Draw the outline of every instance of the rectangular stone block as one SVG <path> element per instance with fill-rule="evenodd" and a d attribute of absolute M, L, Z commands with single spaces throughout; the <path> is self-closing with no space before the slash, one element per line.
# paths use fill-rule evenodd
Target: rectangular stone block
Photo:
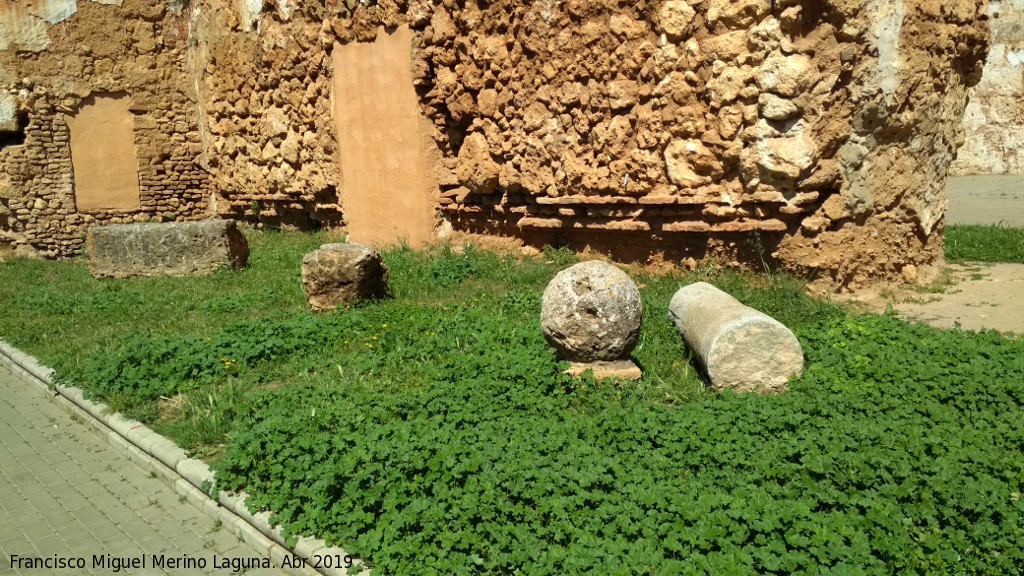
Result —
<path fill-rule="evenodd" d="M 248 243 L 234 221 L 222 220 L 206 220 L 208 221 L 124 224 L 91 227 L 87 233 L 86 250 L 91 275 L 96 278 L 109 277 L 120 278 L 142 276 L 190 276 L 210 274 L 223 267 L 239 269 L 245 266 L 249 255 Z"/>

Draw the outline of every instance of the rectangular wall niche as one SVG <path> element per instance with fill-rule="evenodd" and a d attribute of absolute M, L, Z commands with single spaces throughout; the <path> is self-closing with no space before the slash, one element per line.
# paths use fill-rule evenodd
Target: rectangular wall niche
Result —
<path fill-rule="evenodd" d="M 411 56 L 412 34 L 408 27 L 401 26 L 389 34 L 382 29 L 373 43 L 335 44 L 332 56 L 335 123 L 338 135 L 343 188 L 343 207 L 347 230 L 352 241 L 367 244 L 394 243 L 403 240 L 415 248 L 433 239 L 437 185 L 428 163 L 424 125 L 413 85 Z"/>
<path fill-rule="evenodd" d="M 129 111 L 129 100 L 125 95 L 105 94 L 91 96 L 85 100 L 75 115 L 68 119 L 76 204 L 79 211 L 103 210 L 137 210 L 141 207 L 136 148 L 134 140 L 132 117 Z"/>

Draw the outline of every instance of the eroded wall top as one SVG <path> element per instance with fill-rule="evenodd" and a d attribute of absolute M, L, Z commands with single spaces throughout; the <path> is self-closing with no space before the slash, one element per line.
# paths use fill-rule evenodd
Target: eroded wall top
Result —
<path fill-rule="evenodd" d="M 965 141 L 950 169 L 951 174 L 1024 174 L 1024 0 L 990 0 L 989 7 L 992 46 L 985 64 L 981 82 L 972 89 L 964 120 Z"/>

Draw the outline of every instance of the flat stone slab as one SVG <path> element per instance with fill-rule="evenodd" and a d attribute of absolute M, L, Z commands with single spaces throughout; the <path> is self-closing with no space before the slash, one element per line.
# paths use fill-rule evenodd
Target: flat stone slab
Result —
<path fill-rule="evenodd" d="M 572 362 L 570 367 L 565 373 L 577 378 L 588 370 L 592 370 L 594 379 L 599 381 L 608 378 L 614 378 L 624 380 L 638 380 L 642 377 L 642 373 L 639 367 L 630 359 L 614 361 Z"/>
<path fill-rule="evenodd" d="M 112 277 L 116 278 L 168 276 L 194 276 L 210 274 L 224 267 L 239 269 L 245 267 L 249 254 L 248 242 L 232 220 L 207 220 L 192 222 L 180 222 L 121 224 L 93 227 L 87 232 L 86 245 L 90 274 L 95 278 Z"/>

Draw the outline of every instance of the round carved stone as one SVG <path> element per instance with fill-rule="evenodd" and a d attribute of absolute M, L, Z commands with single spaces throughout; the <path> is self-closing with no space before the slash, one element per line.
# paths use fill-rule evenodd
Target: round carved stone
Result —
<path fill-rule="evenodd" d="M 544 291 L 542 299 L 541 325 L 544 336 L 564 359 L 577 362 L 609 361 L 627 359 L 637 342 L 642 319 L 642 305 L 638 288 L 626 273 L 612 265 L 597 260 L 577 264 L 557 274 Z"/>

